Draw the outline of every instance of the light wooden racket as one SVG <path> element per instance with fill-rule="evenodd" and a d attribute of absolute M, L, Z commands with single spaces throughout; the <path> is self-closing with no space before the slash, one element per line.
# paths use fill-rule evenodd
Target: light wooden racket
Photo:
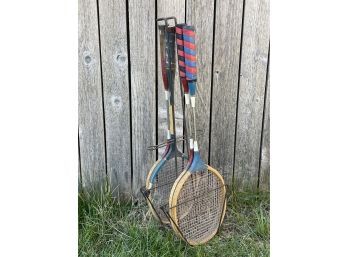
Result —
<path fill-rule="evenodd" d="M 226 190 L 224 180 L 218 171 L 210 166 L 204 163 L 200 156 L 196 135 L 195 108 L 196 81 L 197 77 L 196 64 L 195 35 L 193 26 L 183 26 L 183 35 L 185 62 L 185 68 L 186 78 L 188 82 L 193 114 L 193 121 L 195 134 L 193 159 L 189 168 L 183 171 L 181 175 L 177 178 L 170 193 L 169 204 L 169 213 L 171 217 L 171 224 L 177 234 L 184 239 L 191 245 L 195 245 L 202 244 L 208 241 L 216 234 L 225 214 L 226 208 L 226 200 L 225 202 Z"/>

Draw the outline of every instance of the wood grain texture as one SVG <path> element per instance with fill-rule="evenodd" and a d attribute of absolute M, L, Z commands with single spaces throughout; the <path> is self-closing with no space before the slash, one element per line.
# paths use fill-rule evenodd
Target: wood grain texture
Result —
<path fill-rule="evenodd" d="M 146 175 L 155 161 L 155 152 L 146 150 L 148 146 L 156 143 L 156 115 L 155 84 L 156 80 L 155 46 L 155 32 L 156 28 L 155 19 L 155 0 L 138 1 L 134 0 L 129 0 L 129 27 L 130 51 L 131 73 L 131 95 L 132 125 L 133 179 L 132 190 L 135 195 L 139 195 L 139 191 L 140 187 L 145 185 Z"/>
<path fill-rule="evenodd" d="M 265 108 L 264 112 L 263 131 L 261 153 L 260 175 L 259 182 L 259 190 L 264 191 L 270 191 L 270 67 L 268 67 L 268 72 L 266 90 Z"/>
<path fill-rule="evenodd" d="M 238 189 L 247 189 L 256 190 L 258 178 L 260 149 L 262 122 L 262 118 L 264 103 L 264 95 L 266 79 L 269 39 L 269 0 L 245 0 L 245 7 L 244 24 L 240 81 L 239 92 L 239 97 L 236 144 L 234 175 L 235 182 Z"/>
<path fill-rule="evenodd" d="M 158 59 L 157 63 L 158 95 L 158 143 L 165 142 L 167 134 L 167 114 L 165 97 L 163 81 L 161 71 L 160 56 L 159 47 L 157 47 L 157 53 Z M 185 23 L 185 0 L 157 0 L 157 18 L 173 16 L 177 18 L 178 23 Z M 181 100 L 180 90 L 180 86 L 178 74 L 178 69 L 176 69 L 175 78 L 175 83 L 174 88 L 175 92 L 174 96 L 175 100 L 175 117 L 176 133 L 178 137 L 183 135 L 183 114 Z M 160 147 L 158 156 L 161 156 L 165 149 Z M 178 149 L 182 150 L 182 143 L 178 143 Z M 159 46 L 159 40 L 159 36 L 157 36 L 157 46 Z"/>
<path fill-rule="evenodd" d="M 108 177 L 109 177 L 111 189 L 115 195 L 122 194 L 120 195 L 131 196 L 131 144 L 129 92 L 128 64 L 127 41 L 126 1 L 126 0 L 115 1 L 109 0 L 99 1 L 101 49 L 103 79 L 105 118 L 105 129 L 107 156 Z"/>
<path fill-rule="evenodd" d="M 242 21 L 243 9 L 243 0 L 231 1 L 216 0 L 216 7 L 215 30 L 214 40 L 215 44 L 214 55 L 213 86 L 211 122 L 211 134 L 210 165 L 214 167 L 224 174 L 225 183 L 230 185 L 232 181 L 233 169 L 234 143 L 235 130 L 236 109 L 239 73 L 239 65 Z"/>
<path fill-rule="evenodd" d="M 212 57 L 213 38 L 214 18 L 214 0 L 187 0 L 186 5 L 187 23 L 196 27 L 196 41 L 197 63 L 197 82 L 196 105 L 196 119 L 197 129 L 203 130 L 202 135 L 197 138 L 202 159 L 207 163 L 208 162 L 209 144 L 210 118 L 211 83 Z"/>
<path fill-rule="evenodd" d="M 104 136 L 103 105 L 102 107 L 102 91 L 100 63 L 97 8 L 96 1 L 88 0 L 83 1 L 79 0 L 79 9 L 78 13 L 79 17 L 78 29 L 79 33 L 78 41 L 79 47 L 78 57 L 79 73 L 78 85 L 79 93 L 79 132 L 80 146 L 81 168 L 82 184 L 84 188 L 89 188 L 93 186 L 97 186 L 104 181 L 106 174 Z"/>
<path fill-rule="evenodd" d="M 79 135 L 78 138 L 78 192 L 81 192 L 82 190 L 82 184 L 81 169 L 80 153 L 80 148 Z"/>

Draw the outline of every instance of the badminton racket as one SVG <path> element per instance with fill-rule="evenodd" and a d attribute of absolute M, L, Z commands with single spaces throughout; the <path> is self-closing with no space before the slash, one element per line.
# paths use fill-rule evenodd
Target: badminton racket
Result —
<path fill-rule="evenodd" d="M 176 228 L 175 231 L 179 236 L 183 238 L 191 245 L 195 245 L 202 244 L 208 241 L 216 234 L 223 219 L 226 208 L 226 204 L 225 200 L 226 190 L 223 178 L 217 170 L 204 163 L 199 152 L 197 140 L 195 109 L 196 83 L 197 79 L 196 58 L 195 31 L 193 26 L 183 26 L 183 37 L 186 81 L 188 81 L 190 100 L 193 116 L 194 138 L 194 152 L 192 162 L 188 169 L 183 171 L 181 175 L 176 180 L 171 190 L 169 202 L 169 212 L 171 219 L 172 226 Z"/>
<path fill-rule="evenodd" d="M 165 25 L 158 25 L 160 41 L 160 50 L 161 60 L 162 76 L 165 93 L 167 110 L 167 141 L 166 148 L 163 155 L 161 157 L 152 167 L 148 174 L 146 182 L 146 188 L 149 193 L 149 206 L 152 214 L 164 224 L 170 223 L 167 217 L 160 207 L 168 202 L 170 191 L 173 184 L 178 175 L 184 168 L 184 158 L 182 153 L 177 149 L 175 127 L 174 104 L 174 83 L 176 62 L 175 61 L 175 27 L 168 27 L 168 18 L 162 18 L 157 20 L 158 22 L 165 21 Z"/>

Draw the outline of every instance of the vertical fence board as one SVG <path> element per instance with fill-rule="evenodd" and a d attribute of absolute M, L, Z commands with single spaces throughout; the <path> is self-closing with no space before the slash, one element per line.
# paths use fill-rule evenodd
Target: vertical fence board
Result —
<path fill-rule="evenodd" d="M 198 143 L 203 160 L 208 161 L 209 144 L 210 118 L 211 83 L 212 57 L 213 38 L 214 18 L 214 0 L 187 0 L 186 6 L 187 18 L 187 23 L 196 26 L 196 40 L 197 62 L 197 80 L 196 115 L 196 119 L 197 129 L 203 130 L 203 134 L 198 137 Z"/>
<path fill-rule="evenodd" d="M 255 190 L 257 186 L 259 166 L 260 147 L 262 124 L 262 118 L 264 103 L 264 94 L 267 65 L 269 40 L 269 0 L 245 0 L 245 9 L 243 38 L 241 68 L 239 94 L 238 119 L 237 121 L 236 154 L 234 174 L 235 182 L 238 189 L 251 189 Z"/>
<path fill-rule="evenodd" d="M 107 158 L 108 176 L 110 180 L 111 189 L 116 196 L 119 191 L 122 195 L 131 194 L 131 152 L 130 125 L 128 63 L 127 42 L 126 0 L 117 1 L 105 0 L 99 1 L 100 19 L 100 25 L 101 49 L 104 97 L 105 119 L 105 127 Z"/>
<path fill-rule="evenodd" d="M 267 80 L 265 105 L 264 116 L 264 121 L 262 142 L 261 153 L 260 177 L 259 182 L 259 189 L 262 191 L 269 191 L 270 189 L 270 67 L 268 67 L 268 73 Z"/>
<path fill-rule="evenodd" d="M 79 135 L 78 137 L 78 192 L 81 192 L 82 188 L 82 183 L 81 172 L 81 168 L 80 153 L 80 148 Z"/>
<path fill-rule="evenodd" d="M 104 135 L 103 108 L 102 103 L 102 93 L 99 50 L 98 23 L 97 6 L 96 1 L 88 0 L 83 1 L 79 0 L 79 36 L 78 40 L 79 44 L 78 60 L 79 70 L 79 129 L 81 168 L 82 183 L 83 187 L 90 188 L 91 186 L 100 184 L 105 179 L 106 173 L 105 158 Z"/>
<path fill-rule="evenodd" d="M 155 153 L 147 150 L 147 147 L 155 142 L 156 136 L 156 120 L 155 79 L 156 74 L 155 51 L 155 0 L 139 1 L 133 0 L 129 0 L 129 25 L 131 76 L 132 131 L 133 173 L 133 193 L 138 195 L 139 188 L 145 184 L 146 175 L 155 160 Z"/>
<path fill-rule="evenodd" d="M 158 49 L 157 53 L 158 59 L 157 63 L 158 95 L 158 142 L 160 143 L 166 141 L 167 129 L 167 114 L 163 82 L 161 71 L 160 57 L 159 46 L 159 40 L 157 35 L 157 43 Z M 157 0 L 157 18 L 173 16 L 177 18 L 178 23 L 185 23 L 185 0 Z M 180 86 L 177 69 L 176 69 L 174 90 L 175 92 L 174 96 L 175 100 L 175 119 L 176 131 L 177 137 L 182 136 L 183 132 L 183 114 L 181 101 Z M 159 155 L 163 154 L 164 148 L 159 148 Z M 177 148 L 182 149 L 181 143 L 179 143 Z"/>
<path fill-rule="evenodd" d="M 81 174 L 80 159 L 79 157 L 78 162 L 78 192 L 81 192 L 82 188 L 82 183 Z"/>
<path fill-rule="evenodd" d="M 216 5 L 216 10 L 214 44 L 214 58 L 212 107 L 211 134 L 210 164 L 224 174 L 226 184 L 232 183 L 234 146 L 236 108 L 239 71 L 239 65 L 243 4 L 243 0 L 233 1 L 227 1 L 217 0 Z"/>

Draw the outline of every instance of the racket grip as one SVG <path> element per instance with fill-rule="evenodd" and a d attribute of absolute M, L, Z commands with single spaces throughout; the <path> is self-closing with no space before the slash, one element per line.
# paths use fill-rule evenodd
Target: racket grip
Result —
<path fill-rule="evenodd" d="M 189 81 L 196 81 L 197 77 L 196 58 L 196 54 L 195 33 L 195 27 L 193 26 L 189 26 L 185 25 L 182 30 L 183 32 L 184 55 L 185 59 L 185 69 L 186 79 Z"/>
<path fill-rule="evenodd" d="M 159 34 L 160 40 L 160 53 L 161 61 L 160 59 L 161 65 L 161 71 L 163 82 L 164 87 L 167 92 L 168 88 L 168 79 L 166 70 L 165 51 L 165 32 L 166 26 L 164 25 L 158 25 Z"/>
<path fill-rule="evenodd" d="M 175 28 L 176 34 L 177 53 L 178 57 L 179 69 L 179 74 L 180 78 L 186 78 L 185 67 L 184 45 L 183 40 L 183 27 L 186 25 L 184 24 L 177 24 Z"/>
<path fill-rule="evenodd" d="M 183 27 L 187 24 L 177 24 L 175 28 L 176 32 L 176 36 L 177 52 L 178 57 L 179 75 L 182 87 L 184 92 L 185 98 L 185 104 L 189 106 L 190 101 L 189 94 L 189 89 L 188 84 L 186 78 L 185 59 L 184 51 L 183 32 Z"/>
<path fill-rule="evenodd" d="M 176 63 L 175 56 L 175 27 L 167 27 L 166 30 L 167 30 L 166 39 L 168 41 L 166 47 L 166 60 L 165 58 L 166 63 L 166 67 L 167 71 L 174 72 L 175 70 Z"/>

